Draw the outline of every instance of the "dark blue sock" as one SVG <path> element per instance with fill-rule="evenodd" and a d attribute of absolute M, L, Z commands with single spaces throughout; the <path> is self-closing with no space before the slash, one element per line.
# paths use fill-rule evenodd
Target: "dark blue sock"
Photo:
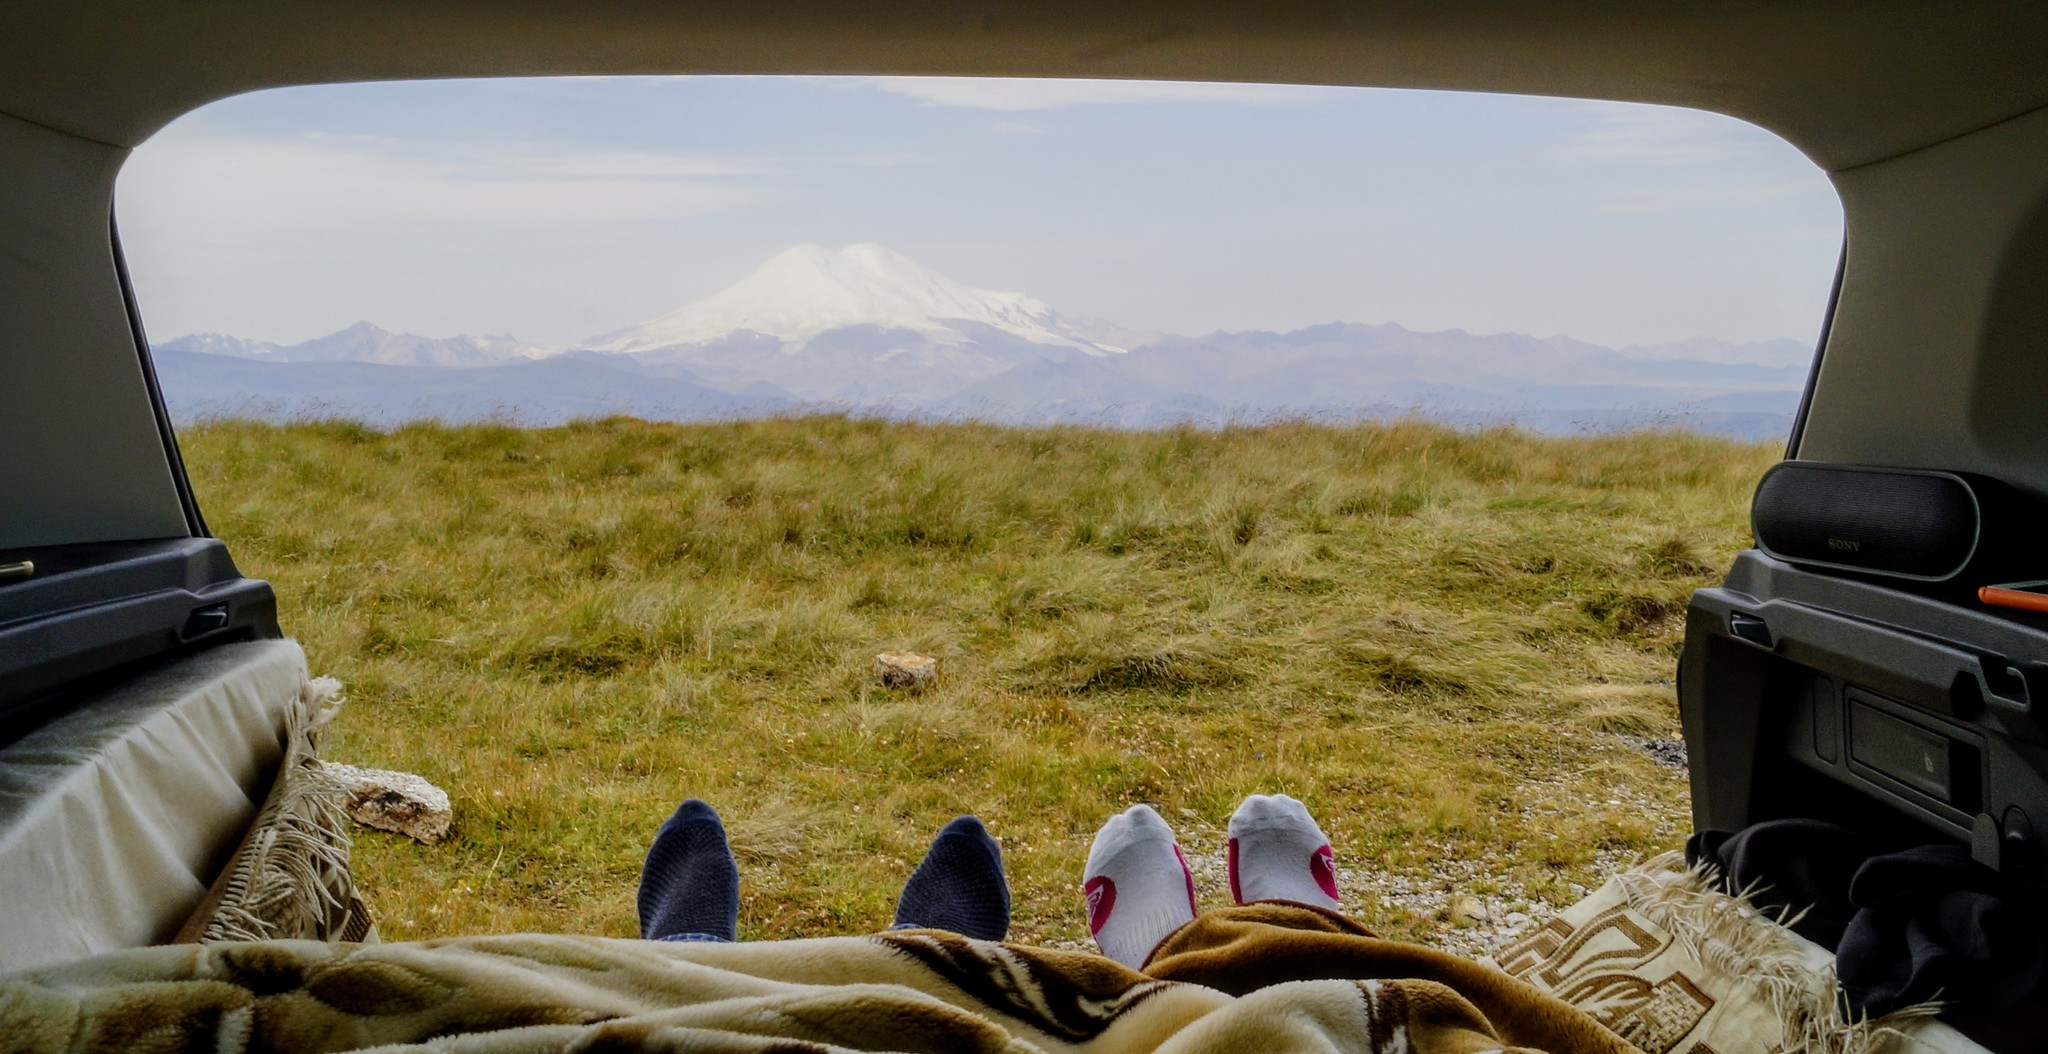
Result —
<path fill-rule="evenodd" d="M 1010 924 L 1010 901 L 999 846 L 975 816 L 962 816 L 949 823 L 935 838 L 919 866 L 906 883 L 897 906 L 893 928 L 928 928 L 948 930 L 975 939 L 1004 940 Z"/>
<path fill-rule="evenodd" d="M 643 938 L 664 939 L 685 933 L 727 941 L 735 940 L 739 898 L 739 873 L 719 816 L 707 803 L 694 798 L 684 801 L 658 832 L 647 854 L 636 899 Z"/>

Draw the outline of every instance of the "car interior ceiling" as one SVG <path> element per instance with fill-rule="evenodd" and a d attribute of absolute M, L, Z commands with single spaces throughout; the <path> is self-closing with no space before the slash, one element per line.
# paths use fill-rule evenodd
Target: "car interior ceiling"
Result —
<path fill-rule="evenodd" d="M 2048 429 L 2035 402 L 2048 386 L 2048 4 L 2030 2 L 1868 4 L 1482 0 L 1348 4 L 1325 0 L 1271 4 L 1012 2 L 883 6 L 806 0 L 719 7 L 627 0 L 558 5 L 437 0 L 379 6 L 333 0 L 201 2 L 174 7 L 114 0 L 16 11 L 0 47 L 0 446 L 0 563 L 11 554 L 126 545 L 205 538 L 153 382 L 110 226 L 114 180 L 130 150 L 176 117 L 227 95 L 287 85 L 394 79 L 659 73 L 985 75 L 1275 82 L 1523 93 L 1688 106 L 1740 117 L 1782 136 L 1828 172 L 1845 210 L 1845 244 L 1833 308 L 1787 457 L 1843 465 L 1946 470 L 2002 483 L 2026 500 L 2001 514 L 2023 519 L 2048 506 Z M 1680 679 L 1698 826 L 1737 826 L 1825 807 L 1853 828 L 1907 819 L 1902 837 L 1959 842 L 1976 862 L 2048 871 L 2038 850 L 2013 848 L 2013 811 L 2048 791 L 2048 731 L 2032 709 L 2048 694 L 2048 616 L 1979 610 L 1958 592 L 1793 567 L 1751 551 L 1720 586 L 1695 596 Z M 1961 775 L 1924 794 L 1833 750 L 1843 714 L 1940 745 Z M 237 599 L 235 633 L 275 636 L 274 607 L 266 592 Z M 223 548 L 174 552 L 176 567 L 234 578 Z M 2029 848 L 2048 823 L 2047 798 L 2018 820 Z M 0 633 L 35 614 L 0 595 Z M 2048 555 L 2036 541 L 2027 559 L 2048 579 Z"/>

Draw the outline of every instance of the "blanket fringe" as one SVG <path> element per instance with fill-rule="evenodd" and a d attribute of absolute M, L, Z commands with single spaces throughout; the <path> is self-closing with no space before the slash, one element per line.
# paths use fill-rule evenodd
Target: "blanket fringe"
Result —
<path fill-rule="evenodd" d="M 354 888 L 349 864 L 351 842 L 348 821 L 341 804 L 346 792 L 338 778 L 326 771 L 316 753 L 319 734 L 335 718 L 345 700 L 339 680 L 322 676 L 303 683 L 297 704 L 286 713 L 285 755 L 274 787 L 254 822 L 250 839 L 234 861 L 223 901 L 200 935 L 202 941 L 246 941 L 291 938 L 354 940 L 375 939 L 367 911 Z"/>
<path fill-rule="evenodd" d="M 1782 1054 L 1872 1054 L 1904 1035 L 1903 1026 L 1938 1014 L 1940 1003 L 1930 1002 L 1904 1008 L 1874 1019 L 1851 1015 L 1844 1007 L 1833 965 L 1822 967 L 1817 978 L 1806 945 L 1786 928 L 1801 916 L 1787 911 L 1775 916 L 1753 904 L 1754 887 L 1732 895 L 1717 888 L 1717 872 L 1708 862 L 1687 868 L 1680 852 L 1671 850 L 1616 876 L 1631 909 L 1669 933 L 1684 952 L 1715 972 L 1744 979 L 1757 988 L 1785 1026 Z"/>

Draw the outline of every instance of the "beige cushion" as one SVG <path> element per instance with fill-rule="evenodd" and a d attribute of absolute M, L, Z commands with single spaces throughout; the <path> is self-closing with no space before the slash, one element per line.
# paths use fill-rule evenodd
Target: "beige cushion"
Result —
<path fill-rule="evenodd" d="M 307 680 L 304 653 L 293 641 L 260 641 L 219 646 L 160 667 L 96 694 L 80 707 L 0 751 L 0 973 L 170 940 L 194 909 L 255 815 L 282 757 L 287 713 L 299 705 Z"/>

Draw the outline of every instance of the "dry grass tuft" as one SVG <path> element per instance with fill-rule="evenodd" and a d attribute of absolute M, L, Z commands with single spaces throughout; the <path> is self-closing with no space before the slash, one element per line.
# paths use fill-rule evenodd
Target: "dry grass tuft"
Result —
<path fill-rule="evenodd" d="M 1155 432 L 911 424 L 819 417 L 695 426 L 610 419 L 545 430 L 415 425 L 385 433 L 343 421 L 275 427 L 226 420 L 187 430 L 181 439 L 204 509 L 247 573 L 270 579 L 316 670 L 346 681 L 352 700 L 327 748 L 337 759 L 422 773 L 456 798 L 456 836 L 435 849 L 365 831 L 357 845 L 358 873 L 388 937 L 523 930 L 633 934 L 633 890 L 646 840 L 682 796 L 710 799 L 727 818 L 745 873 L 742 934 L 757 938 L 869 931 L 886 924 L 898 888 L 934 830 L 957 813 L 978 812 L 1004 842 L 1022 939 L 1084 939 L 1075 886 L 1093 829 L 1109 812 L 1146 800 L 1193 833 L 1219 827 L 1242 794 L 1286 790 L 1307 799 L 1360 874 L 1419 875 L 1478 860 L 1495 885 L 1565 902 L 1612 856 L 1675 846 L 1686 825 L 1683 783 L 1624 739 L 1676 731 L 1671 680 L 1685 598 L 1745 544 L 1744 501 L 1772 451 L 1680 433 L 1544 440 L 1504 429 L 1468 435 L 1417 421 L 1345 428 L 1300 424 Z M 937 656 L 944 675 L 931 691 L 902 696 L 871 685 L 872 655 L 898 648 Z M 1445 925 L 1346 889 L 1365 922 L 1421 936 Z"/>

